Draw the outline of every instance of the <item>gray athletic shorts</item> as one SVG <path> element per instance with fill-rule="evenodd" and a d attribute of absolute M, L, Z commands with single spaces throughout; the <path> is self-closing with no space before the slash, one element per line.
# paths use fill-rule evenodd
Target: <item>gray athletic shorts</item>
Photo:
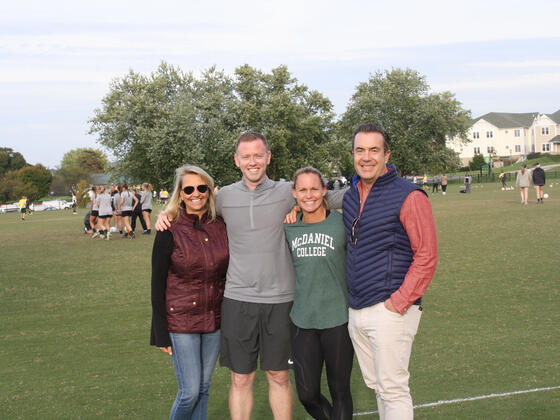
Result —
<path fill-rule="evenodd" d="M 257 361 L 260 354 L 260 370 L 280 371 L 290 368 L 288 360 L 291 356 L 290 313 L 293 302 L 274 304 L 253 303 L 240 301 L 224 298 L 222 305 L 220 360 L 220 365 L 228 368 L 235 373 L 246 374 L 254 372 L 257 368 Z"/>

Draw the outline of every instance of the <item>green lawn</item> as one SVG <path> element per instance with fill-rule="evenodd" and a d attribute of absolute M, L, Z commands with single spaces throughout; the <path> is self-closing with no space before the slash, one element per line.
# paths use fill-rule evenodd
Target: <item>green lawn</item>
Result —
<path fill-rule="evenodd" d="M 148 344 L 151 311 L 149 291 L 150 259 L 153 236 L 138 235 L 136 240 L 91 240 L 82 233 L 83 209 L 78 216 L 66 211 L 35 213 L 20 223 L 18 213 L 0 214 L 1 343 L 0 348 L 0 418 L 17 419 L 112 418 L 166 419 L 177 388 L 170 359 Z M 560 335 L 560 299 L 558 281 L 560 206 L 560 186 L 546 189 L 551 197 L 537 207 L 532 190 L 529 206 L 521 206 L 518 191 L 500 191 L 498 184 L 475 184 L 471 195 L 457 194 L 458 186 L 450 185 L 447 196 L 431 195 L 438 232 L 440 258 L 437 273 L 425 297 L 423 318 L 413 349 L 411 364 L 411 388 L 415 404 L 421 404 L 560 385 Z M 418 408 L 414 413 L 418 419 L 481 418 L 491 419 L 560 418 L 560 389 Z M 218 367 L 212 379 L 209 419 L 228 419 L 227 402 L 229 371 Z M 364 386 L 356 363 L 352 387 L 356 414 L 376 410 L 375 396 Z M 271 419 L 264 375 L 259 373 L 255 390 L 254 419 Z M 307 419 L 304 409 L 296 402 L 294 419 Z M 376 418 L 370 414 L 358 418 Z"/>

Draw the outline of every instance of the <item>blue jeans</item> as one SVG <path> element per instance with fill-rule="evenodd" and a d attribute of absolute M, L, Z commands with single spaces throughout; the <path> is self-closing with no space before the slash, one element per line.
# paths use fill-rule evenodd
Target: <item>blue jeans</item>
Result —
<path fill-rule="evenodd" d="M 190 334 L 170 333 L 173 353 L 172 357 L 178 385 L 178 393 L 170 414 L 170 420 L 185 419 L 205 420 L 207 415 L 210 381 L 217 360 L 220 343 L 220 329 L 211 333 L 196 333 Z"/>

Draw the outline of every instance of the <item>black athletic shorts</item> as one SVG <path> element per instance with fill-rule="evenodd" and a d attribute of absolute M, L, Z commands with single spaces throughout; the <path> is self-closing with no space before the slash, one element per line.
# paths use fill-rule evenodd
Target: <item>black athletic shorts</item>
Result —
<path fill-rule="evenodd" d="M 113 216 L 111 215 L 99 215 L 101 216 L 97 216 L 101 219 L 111 218 Z"/>
<path fill-rule="evenodd" d="M 26 212 L 26 208 L 21 208 L 20 211 L 20 213 L 25 214 Z"/>
<path fill-rule="evenodd" d="M 121 211 L 121 216 L 124 217 L 131 217 L 133 213 L 133 211 Z"/>
<path fill-rule="evenodd" d="M 146 212 L 151 213 L 152 211 L 152 209 L 142 209 L 143 212 Z"/>
<path fill-rule="evenodd" d="M 96 217 L 100 216 L 99 215 L 99 214 L 98 210 L 92 210 L 91 212 L 91 216 Z"/>
<path fill-rule="evenodd" d="M 291 322 L 289 316 L 293 302 L 270 304 L 243 302 L 224 298 L 222 305 L 220 360 L 221 366 L 228 367 L 231 371 L 241 374 L 248 374 L 254 372 L 257 368 L 257 361 L 260 355 L 260 370 L 281 371 L 286 370 L 290 367 L 289 362 L 291 355 L 291 341 L 290 328 Z"/>

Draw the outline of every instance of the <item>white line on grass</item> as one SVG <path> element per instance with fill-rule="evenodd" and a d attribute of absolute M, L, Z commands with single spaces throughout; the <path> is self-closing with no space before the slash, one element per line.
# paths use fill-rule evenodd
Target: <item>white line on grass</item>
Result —
<path fill-rule="evenodd" d="M 420 408 L 432 407 L 441 405 L 458 403 L 463 402 L 492 398 L 509 396 L 521 394 L 560 389 L 560 386 L 553 386 L 551 387 L 536 388 L 532 389 L 515 391 L 503 393 L 499 393 L 483 395 L 473 397 L 461 398 L 449 400 L 442 400 L 430 403 L 421 404 L 413 406 L 415 409 Z M 360 416 L 374 414 L 378 413 L 378 411 L 369 411 L 365 412 L 353 413 L 353 416 Z"/>

